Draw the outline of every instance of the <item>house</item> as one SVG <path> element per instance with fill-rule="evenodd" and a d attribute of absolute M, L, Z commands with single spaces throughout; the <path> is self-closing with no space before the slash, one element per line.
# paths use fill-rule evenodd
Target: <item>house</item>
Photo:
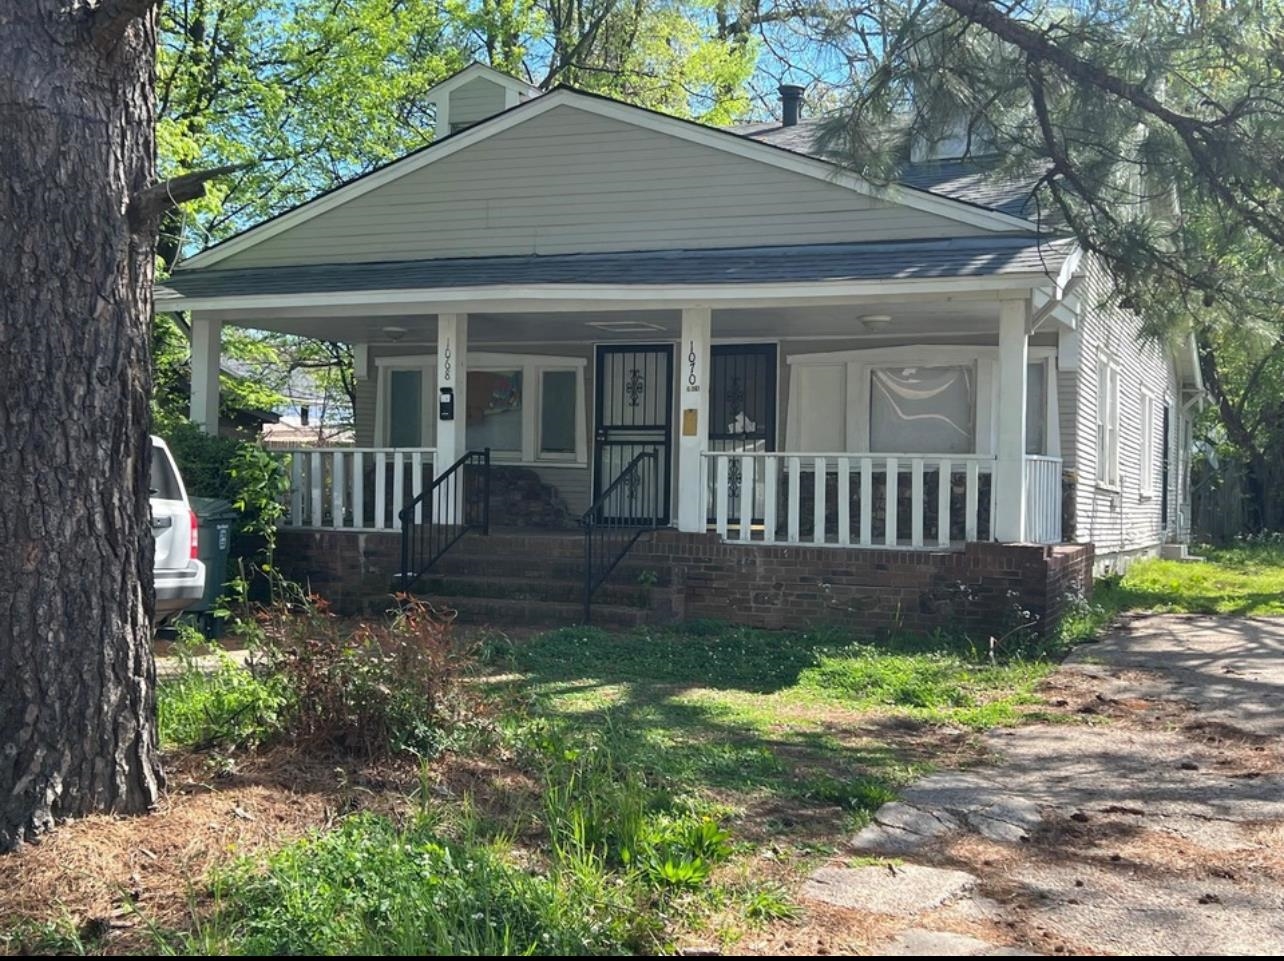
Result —
<path fill-rule="evenodd" d="M 576 616 L 581 582 L 620 620 L 703 615 L 768 625 L 847 617 L 867 626 L 993 625 L 1024 609 L 1046 628 L 1097 568 L 1180 546 L 1187 535 L 1190 416 L 1201 390 L 1192 348 L 1139 341 L 1140 318 L 1110 302 L 1108 275 L 1069 239 L 1031 219 L 1030 184 L 995 178 L 976 162 L 941 156 L 910 165 L 903 183 L 879 187 L 816 154 L 816 125 L 799 117 L 800 88 L 783 88 L 783 122 L 719 130 L 563 87 L 546 93 L 476 64 L 436 89 L 441 137 L 428 146 L 189 258 L 157 290 L 157 310 L 191 310 L 194 346 L 192 419 L 213 426 L 220 328 L 236 324 L 352 343 L 357 361 L 356 446 L 300 452 L 293 459 L 294 492 L 282 539 L 282 558 L 345 602 L 386 591 L 401 573 L 466 609 L 519 618 Z"/>

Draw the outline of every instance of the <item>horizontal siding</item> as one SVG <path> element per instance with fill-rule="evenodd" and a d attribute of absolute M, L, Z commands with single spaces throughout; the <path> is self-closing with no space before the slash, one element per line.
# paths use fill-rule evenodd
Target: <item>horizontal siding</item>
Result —
<path fill-rule="evenodd" d="M 1063 434 L 1063 450 L 1070 452 L 1067 462 L 1077 472 L 1075 541 L 1095 543 L 1098 556 L 1153 548 L 1166 536 L 1161 523 L 1162 411 L 1165 401 L 1176 406 L 1175 368 L 1169 353 L 1157 343 L 1140 339 L 1140 320 L 1130 312 L 1105 303 L 1111 291 L 1109 277 L 1099 265 L 1091 264 L 1087 273 L 1080 323 L 1082 346 L 1079 370 L 1062 373 L 1063 411 L 1072 413 L 1073 423 Z M 1103 351 L 1113 358 L 1119 369 L 1120 490 L 1114 491 L 1097 486 L 1097 365 Z M 1142 430 L 1151 432 L 1155 446 L 1153 496 L 1142 496 L 1141 469 Z M 1143 392 L 1155 397 L 1155 416 L 1151 424 L 1141 424 Z M 1173 470 L 1170 490 L 1174 490 L 1179 471 Z M 1063 392 L 1068 382 L 1073 389 L 1068 399 Z"/>
<path fill-rule="evenodd" d="M 337 207 L 219 263 L 217 269 L 263 266 L 479 256 L 723 247 L 765 243 L 790 244 L 935 238 L 975 234 L 983 231 L 948 219 L 866 197 L 845 188 L 563 105 Z"/>
<path fill-rule="evenodd" d="M 499 113 L 504 109 L 505 89 L 500 85 L 483 77 L 478 77 L 449 92 L 449 118 L 452 126 L 472 124 Z"/>
<path fill-rule="evenodd" d="M 544 484 L 556 490 L 563 500 L 572 516 L 577 517 L 587 511 L 591 503 L 591 471 L 585 468 L 539 466 L 532 469 Z M 504 518 L 493 517 L 491 522 L 501 526 L 506 523 Z"/>
<path fill-rule="evenodd" d="M 354 415 L 354 425 L 355 445 L 359 447 L 375 447 L 375 426 L 377 387 L 377 377 L 372 365 L 369 378 L 356 381 Z"/>

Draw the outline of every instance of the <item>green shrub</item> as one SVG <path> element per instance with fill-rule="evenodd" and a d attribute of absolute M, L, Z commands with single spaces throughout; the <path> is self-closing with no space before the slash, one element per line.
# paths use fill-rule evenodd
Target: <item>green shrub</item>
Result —
<path fill-rule="evenodd" d="M 400 607 L 381 622 L 356 624 L 336 618 L 323 600 L 284 585 L 285 594 L 272 604 L 259 609 L 253 623 L 265 666 L 289 692 L 289 709 L 286 726 L 295 739 L 321 741 L 350 753 L 369 757 L 400 752 L 427 758 L 486 728 L 480 700 L 459 683 L 460 675 L 472 665 L 468 651 L 456 642 L 448 619 L 442 618 L 426 603 L 403 596 Z"/>

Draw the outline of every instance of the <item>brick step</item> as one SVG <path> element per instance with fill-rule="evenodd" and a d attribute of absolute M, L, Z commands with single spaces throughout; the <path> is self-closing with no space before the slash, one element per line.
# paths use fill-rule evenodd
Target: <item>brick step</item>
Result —
<path fill-rule="evenodd" d="M 539 578 L 545 580 L 579 582 L 583 576 L 584 562 L 582 553 L 574 557 L 528 557 L 501 553 L 475 552 L 464 552 L 451 551 L 437 561 L 428 576 L 465 577 Z M 626 556 L 612 573 L 611 584 L 645 586 L 648 582 L 658 586 L 668 586 L 671 579 L 671 572 L 667 564 Z"/>
<path fill-rule="evenodd" d="M 557 580 L 546 577 L 514 577 L 499 575 L 474 576 L 442 574 L 435 570 L 419 580 L 415 588 L 415 593 L 460 597 L 547 601 L 569 603 L 582 602 L 583 584 L 582 578 Z M 619 582 L 614 578 L 600 586 L 594 594 L 594 603 L 610 604 L 647 610 L 651 608 L 651 592 L 644 586 L 635 582 Z"/>
<path fill-rule="evenodd" d="M 416 596 L 426 600 L 439 609 L 452 609 L 458 612 L 459 623 L 504 627 L 556 627 L 583 623 L 583 609 L 580 603 L 517 599 L 435 595 L 431 593 L 416 592 Z M 626 628 L 647 623 L 652 617 L 649 611 L 634 607 L 593 603 L 592 620 L 595 626 Z"/>

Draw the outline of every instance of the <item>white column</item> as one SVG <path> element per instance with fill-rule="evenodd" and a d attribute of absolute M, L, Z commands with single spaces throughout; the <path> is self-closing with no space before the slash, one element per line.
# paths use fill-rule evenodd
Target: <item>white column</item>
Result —
<path fill-rule="evenodd" d="M 997 486 L 992 522 L 996 539 L 1003 542 L 1022 542 L 1025 537 L 1024 459 L 1028 348 L 1027 319 L 1029 305 L 1026 299 L 1001 301 L 999 328 L 999 378 L 997 455 L 994 482 Z"/>
<path fill-rule="evenodd" d="M 702 532 L 706 530 L 705 497 L 702 457 L 708 446 L 708 382 L 710 366 L 711 310 L 706 307 L 690 307 L 683 310 L 678 358 L 679 426 L 677 488 L 678 529 L 685 532 Z"/>
<path fill-rule="evenodd" d="M 190 403 L 190 420 L 207 433 L 217 434 L 219 423 L 219 381 L 222 322 L 193 313 L 191 322 Z"/>
<path fill-rule="evenodd" d="M 467 314 L 438 314 L 436 365 L 436 380 L 438 396 L 433 400 L 437 418 L 434 475 L 439 474 L 457 461 L 467 451 L 465 435 L 466 407 Z M 454 417 L 450 420 L 442 419 L 442 397 L 447 389 L 453 392 Z"/>

